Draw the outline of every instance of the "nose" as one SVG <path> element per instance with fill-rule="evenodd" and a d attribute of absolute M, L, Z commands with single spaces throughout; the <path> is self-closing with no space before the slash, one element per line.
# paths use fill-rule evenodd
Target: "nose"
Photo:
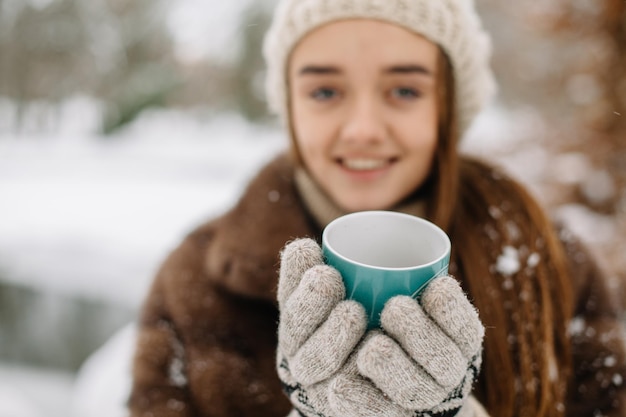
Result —
<path fill-rule="evenodd" d="M 375 98 L 370 96 L 363 95 L 354 99 L 350 104 L 346 112 L 346 117 L 341 132 L 341 141 L 348 144 L 361 146 L 368 145 L 375 145 L 381 143 L 385 140 L 386 132 L 383 110 Z"/>

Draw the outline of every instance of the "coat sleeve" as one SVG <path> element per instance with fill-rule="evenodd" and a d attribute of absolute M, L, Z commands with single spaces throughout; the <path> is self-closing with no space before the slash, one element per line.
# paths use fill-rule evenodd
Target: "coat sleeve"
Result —
<path fill-rule="evenodd" d="M 207 275 L 205 269 L 207 249 L 210 245 L 211 237 L 201 231 L 191 235 L 168 258 L 158 273 L 143 309 L 133 368 L 133 384 L 129 405 L 132 417 L 151 415 L 155 417 L 233 417 L 238 416 L 283 417 L 290 411 L 289 403 L 282 391 L 275 369 L 277 307 L 269 302 L 237 294 L 220 285 L 221 279 Z M 230 264 L 231 269 L 238 267 Z"/>
<path fill-rule="evenodd" d="M 569 260 L 574 285 L 575 307 L 573 319 L 569 324 L 569 333 L 571 338 L 573 362 L 572 378 L 568 388 L 568 416 L 576 417 L 591 416 L 604 416 L 609 417 L 626 416 L 626 364 L 624 318 L 619 282 L 610 280 L 598 267 L 589 254 L 570 232 L 562 230 L 560 234 Z"/>
<path fill-rule="evenodd" d="M 132 389 L 128 404 L 130 416 L 135 417 L 150 415 L 156 417 L 190 417 L 196 415 L 188 387 L 188 381 L 185 368 L 186 364 L 185 349 L 180 333 L 173 319 L 166 291 L 172 270 L 176 269 L 181 262 L 185 249 L 184 244 L 168 257 L 155 279 L 143 307 L 140 318 L 134 356 Z"/>

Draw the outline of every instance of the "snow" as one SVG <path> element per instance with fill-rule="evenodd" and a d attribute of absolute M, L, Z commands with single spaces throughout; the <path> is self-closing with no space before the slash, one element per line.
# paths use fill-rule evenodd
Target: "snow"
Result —
<path fill-rule="evenodd" d="M 57 371 L 45 370 L 0 363 L 0 416 L 5 417 L 64 417 L 68 415 L 62 412 L 66 409 L 71 397 L 71 389 L 73 382 L 72 374 Z"/>
<path fill-rule="evenodd" d="M 170 110 L 149 112 L 116 136 L 104 138 L 95 134 L 97 104 L 84 98 L 76 98 L 65 104 L 55 134 L 40 134 L 31 129 L 20 136 L 5 134 L 0 137 L 0 250 L 0 280 L 45 291 L 138 308 L 156 268 L 169 251 L 192 227 L 232 205 L 250 177 L 267 161 L 286 147 L 286 140 L 278 129 L 252 125 L 235 115 L 205 118 Z M 119 332 L 86 362 L 78 375 L 57 374 L 15 365 L 0 366 L 0 416 L 14 417 L 99 416 L 124 416 L 124 406 L 130 386 L 129 371 L 135 331 L 131 324 Z M 4 114 L 11 113 L 5 101 Z"/>
<path fill-rule="evenodd" d="M 569 78 L 566 83 L 566 93 L 575 104 L 582 105 L 588 105 L 597 101 L 603 94 L 602 88 L 599 80 L 588 74 L 578 74 Z"/>
<path fill-rule="evenodd" d="M 613 198 L 615 198 L 618 192 L 617 187 L 613 178 L 606 170 L 595 170 L 590 174 L 582 184 L 581 190 L 586 199 L 593 204 L 600 205 L 607 202 Z"/>
<path fill-rule="evenodd" d="M 554 156 L 550 165 L 550 176 L 563 184 L 573 185 L 581 183 L 586 178 L 590 175 L 591 169 L 590 163 L 586 155 L 578 152 L 571 152 Z"/>
<path fill-rule="evenodd" d="M 541 259 L 541 256 L 537 253 L 532 253 L 528 258 L 527 262 L 527 266 L 531 268 L 532 268 L 536 267 L 539 263 Z"/>
<path fill-rule="evenodd" d="M 136 332 L 135 324 L 130 324 L 120 330 L 104 345 L 87 360 L 77 376 L 72 394 L 70 405 L 71 415 L 77 417 L 83 416 L 95 417 L 99 416 L 122 417 L 126 415 L 125 405 L 130 389 L 131 361 Z"/>
<path fill-rule="evenodd" d="M 617 361 L 617 359 L 612 355 L 605 357 L 603 364 L 606 367 L 612 367 L 616 365 Z"/>
<path fill-rule="evenodd" d="M 168 26 L 174 38 L 177 54 L 180 60 L 191 62 L 207 58 L 226 60 L 232 60 L 238 52 L 237 43 L 238 35 L 242 32 L 241 23 L 241 15 L 251 3 L 251 0 L 241 0 L 228 2 L 213 0 L 180 0 L 172 3 L 168 18 Z M 272 7 L 276 0 L 263 0 L 264 7 Z M 230 46 L 225 48 L 225 44 Z"/>
<path fill-rule="evenodd" d="M 559 207 L 555 212 L 556 217 L 568 225 L 568 227 L 576 236 L 583 237 L 585 242 L 589 244 L 594 244 L 605 243 L 613 240 L 617 231 L 615 219 L 610 216 L 600 214 L 591 210 L 584 206 L 577 204 L 567 204 Z"/>
<path fill-rule="evenodd" d="M 517 249 L 513 247 L 509 246 L 504 246 L 502 252 L 499 256 L 497 260 L 496 266 L 496 270 L 503 275 L 507 276 L 515 274 L 519 271 L 521 266 L 519 257 L 519 253 Z"/>
<path fill-rule="evenodd" d="M 235 116 L 223 117 L 205 124 L 175 112 L 149 113 L 129 129 L 116 137 L 103 139 L 93 135 L 64 134 L 57 137 L 6 137 L 0 140 L 0 195 L 4 196 L 0 210 L 0 266 L 4 272 L 1 279 L 24 285 L 101 300 L 121 302 L 133 307 L 138 305 L 161 258 L 193 227 L 233 203 L 247 180 L 260 165 L 284 148 L 285 141 L 281 134 L 272 129 L 249 126 Z"/>
<path fill-rule="evenodd" d="M 479 114 L 466 133 L 461 143 L 461 148 L 464 152 L 487 157 L 496 154 L 506 154 L 508 150 L 518 149 L 522 143 L 528 142 L 528 138 L 535 137 L 545 130 L 543 123 L 534 110 L 521 108 L 514 111 L 501 106 L 496 102 L 489 106 Z M 516 155 L 508 155 L 512 158 Z"/>

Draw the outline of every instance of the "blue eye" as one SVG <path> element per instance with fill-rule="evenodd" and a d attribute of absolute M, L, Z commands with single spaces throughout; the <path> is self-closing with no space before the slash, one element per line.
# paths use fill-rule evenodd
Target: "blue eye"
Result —
<path fill-rule="evenodd" d="M 329 88 L 320 88 L 315 90 L 311 93 L 311 97 L 316 100 L 321 101 L 327 101 L 332 99 L 336 97 L 338 94 L 336 90 Z"/>
<path fill-rule="evenodd" d="M 413 88 L 405 87 L 401 87 L 399 88 L 395 88 L 392 92 L 393 97 L 398 98 L 404 100 L 410 100 L 418 98 L 421 96 L 421 93 L 417 90 Z"/>

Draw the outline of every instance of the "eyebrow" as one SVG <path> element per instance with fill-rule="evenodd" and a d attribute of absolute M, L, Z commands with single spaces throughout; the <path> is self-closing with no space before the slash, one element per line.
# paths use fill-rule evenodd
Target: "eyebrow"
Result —
<path fill-rule="evenodd" d="M 394 74 L 419 74 L 429 76 L 433 76 L 432 71 L 423 66 L 419 65 L 411 64 L 406 65 L 401 65 L 393 66 L 389 68 L 384 72 Z"/>
<path fill-rule="evenodd" d="M 309 74 L 320 75 L 325 75 L 338 74 L 342 72 L 339 68 L 331 66 L 326 66 L 308 65 L 299 70 L 299 75 L 305 75 Z"/>
<path fill-rule="evenodd" d="M 390 74 L 419 74 L 429 76 L 433 76 L 432 71 L 423 66 L 414 64 L 408 64 L 406 65 L 395 65 L 388 68 L 383 72 Z M 339 68 L 332 66 L 328 66 L 308 65 L 299 70 L 299 75 L 334 75 L 339 74 L 342 72 Z"/>

